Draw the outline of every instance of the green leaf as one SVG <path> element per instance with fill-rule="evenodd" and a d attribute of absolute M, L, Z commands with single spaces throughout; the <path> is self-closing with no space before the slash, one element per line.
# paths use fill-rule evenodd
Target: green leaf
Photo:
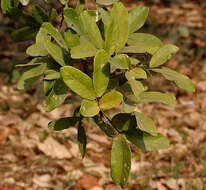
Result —
<path fill-rule="evenodd" d="M 135 67 L 134 69 L 130 70 L 130 74 L 134 77 L 136 78 L 134 79 L 147 79 L 147 75 L 145 71 L 141 68 L 139 67 Z"/>
<path fill-rule="evenodd" d="M 56 131 L 60 131 L 66 129 L 68 129 L 70 127 L 75 126 L 75 125 L 79 120 L 79 118 L 77 117 L 64 117 L 66 118 L 61 118 L 50 122 L 48 125 L 49 128 Z"/>
<path fill-rule="evenodd" d="M 45 74 L 44 80 L 55 80 L 60 78 L 60 72 L 56 71 L 57 70 L 49 69 L 51 70 L 47 70 Z"/>
<path fill-rule="evenodd" d="M 48 96 L 52 89 L 55 82 L 56 81 L 49 81 L 45 80 L 44 83 L 44 95 L 47 96 Z"/>
<path fill-rule="evenodd" d="M 172 54 L 176 53 L 179 49 L 177 46 L 170 44 L 168 45 L 166 45 L 159 49 L 152 57 L 150 63 L 150 67 L 152 68 L 157 67 L 163 64 L 169 59 L 170 59 L 171 55 Z"/>
<path fill-rule="evenodd" d="M 41 65 L 43 63 L 49 63 L 50 59 L 48 58 L 43 57 L 40 57 L 32 59 L 29 63 L 23 64 L 19 64 L 15 66 L 22 67 L 34 66 Z"/>
<path fill-rule="evenodd" d="M 56 9 L 54 8 L 52 8 L 50 12 L 49 19 L 50 23 L 52 21 L 56 21 L 58 16 L 58 13 Z"/>
<path fill-rule="evenodd" d="M 91 17 L 87 11 L 85 11 L 81 14 L 81 18 L 83 22 L 85 30 L 86 30 L 86 34 L 87 33 L 90 40 L 95 46 L 95 47 L 99 49 L 103 48 L 103 42 L 101 34 L 97 25 L 93 18 Z"/>
<path fill-rule="evenodd" d="M 101 8 L 97 10 L 100 12 L 102 20 L 105 26 L 108 27 L 112 21 L 112 18 L 109 11 L 104 10 L 106 9 Z"/>
<path fill-rule="evenodd" d="M 46 63 L 42 63 L 41 65 L 38 65 L 31 68 L 24 72 L 21 76 L 17 84 L 17 88 L 20 90 L 22 90 L 26 88 L 38 78 L 43 74 L 46 68 Z"/>
<path fill-rule="evenodd" d="M 143 114 L 138 112 L 134 112 L 136 118 L 137 124 L 140 130 L 144 131 L 151 134 L 151 135 L 155 135 L 153 136 L 157 135 L 157 129 L 152 119 L 147 116 Z"/>
<path fill-rule="evenodd" d="M 160 49 L 163 45 L 163 44 L 160 39 L 159 39 L 153 35 L 149 34 L 141 33 L 132 33 L 134 34 L 130 34 L 127 43 L 130 46 L 125 47 L 121 52 L 126 53 L 147 53 L 145 52 L 152 54 L 152 55 Z"/>
<path fill-rule="evenodd" d="M 1 7 L 2 11 L 4 14 L 7 13 L 7 10 L 12 7 L 12 0 L 1 0 Z"/>
<path fill-rule="evenodd" d="M 92 118 L 94 119 L 94 120 L 97 125 L 97 127 L 98 125 L 100 129 L 109 137 L 113 137 L 117 134 L 113 127 L 107 124 L 103 121 L 101 117 L 97 116 L 96 116 Z"/>
<path fill-rule="evenodd" d="M 81 154 L 82 158 L 84 158 L 86 153 L 86 146 L 87 142 L 86 133 L 84 127 L 83 127 L 81 122 L 79 122 L 78 130 L 78 134 L 77 137 L 79 149 Z"/>
<path fill-rule="evenodd" d="M 45 48 L 44 44 L 40 43 L 35 43 L 37 44 L 34 44 L 28 47 L 26 51 L 27 55 L 34 56 L 34 57 L 37 56 L 47 56 L 48 54 L 47 50 Z"/>
<path fill-rule="evenodd" d="M 121 103 L 123 99 L 123 95 L 119 92 L 114 90 L 112 91 L 111 91 L 106 94 L 100 99 L 99 103 L 100 109 L 104 110 L 108 110 L 118 106 L 120 103 L 121 105 Z"/>
<path fill-rule="evenodd" d="M 61 4 L 65 5 L 70 1 L 68 0 L 58 0 L 62 3 Z"/>
<path fill-rule="evenodd" d="M 47 52 L 51 55 L 54 60 L 62 66 L 69 65 L 71 65 L 69 57 L 63 48 L 60 47 L 49 41 L 46 41 L 45 44 Z"/>
<path fill-rule="evenodd" d="M 68 90 L 69 90 L 68 88 L 62 80 L 63 79 L 57 79 L 55 83 L 54 84 L 53 88 L 49 94 L 46 100 L 46 111 L 49 112 L 53 110 L 63 104 L 65 100 L 68 95 Z"/>
<path fill-rule="evenodd" d="M 71 52 L 71 57 L 74 59 L 79 59 L 88 57 L 92 57 L 96 55 L 97 51 L 98 51 L 94 46 L 89 40 L 86 36 L 81 36 L 80 39 L 80 45 L 72 48 L 70 54 Z"/>
<path fill-rule="evenodd" d="M 144 24 L 147 18 L 149 12 L 149 8 L 143 6 L 139 6 L 135 8 L 129 13 L 129 29 L 130 33 L 132 33 L 140 29 Z"/>
<path fill-rule="evenodd" d="M 131 151 L 129 146 L 126 140 L 125 136 L 121 135 L 116 139 L 115 139 L 112 146 L 111 157 L 111 175 L 113 180 L 115 184 L 120 184 L 122 187 L 127 184 L 130 172 L 131 166 Z"/>
<path fill-rule="evenodd" d="M 136 126 L 136 121 L 135 117 L 130 114 L 126 113 L 120 113 L 116 115 L 112 118 L 112 125 L 116 128 L 120 129 L 122 131 L 126 131 L 133 128 L 136 128 L 137 124 Z"/>
<path fill-rule="evenodd" d="M 139 96 L 139 100 L 137 101 L 145 103 L 152 102 L 158 102 L 163 103 L 169 105 L 171 105 L 175 103 L 176 99 L 174 95 L 170 93 L 166 93 L 154 92 L 142 92 Z"/>
<path fill-rule="evenodd" d="M 87 75 L 81 71 L 71 66 L 65 66 L 63 67 L 62 67 L 60 72 L 63 79 L 66 85 L 72 90 L 76 93 L 83 98 L 91 100 L 93 100 L 96 98 L 96 94 L 93 87 L 92 79 Z"/>
<path fill-rule="evenodd" d="M 131 113 L 135 111 L 137 104 L 136 100 L 138 99 L 133 95 L 129 95 L 125 98 L 127 99 L 123 101 L 123 108 L 124 112 L 129 113 Z"/>
<path fill-rule="evenodd" d="M 139 148 L 143 150 L 149 151 L 163 149 L 168 149 L 170 145 L 169 140 L 165 137 L 159 133 L 158 132 L 157 136 L 153 136 L 149 134 L 138 129 L 136 129 L 128 131 L 125 133 L 128 140 Z"/>
<path fill-rule="evenodd" d="M 113 71 L 117 69 L 129 69 L 130 65 L 130 60 L 128 56 L 129 55 L 123 54 L 119 54 L 109 60 L 110 63 L 113 69 Z"/>
<path fill-rule="evenodd" d="M 105 5 L 106 6 L 111 5 L 118 1 L 119 0 L 96 0 L 96 3 L 101 5 Z"/>
<path fill-rule="evenodd" d="M 83 24 L 80 19 L 79 16 L 75 10 L 71 8 L 68 8 L 64 9 L 64 14 L 63 12 L 65 20 L 69 28 L 72 24 L 73 25 L 77 33 L 82 34 L 84 33 Z"/>
<path fill-rule="evenodd" d="M 114 21 L 114 25 L 115 29 L 113 30 L 113 34 L 110 34 L 114 37 L 116 45 L 116 52 L 119 52 L 125 45 L 128 39 L 129 31 L 129 25 L 128 12 L 127 10 L 122 3 L 118 2 L 116 2 L 113 7 L 111 13 L 111 15 Z"/>
<path fill-rule="evenodd" d="M 109 58 L 108 54 L 103 50 L 100 50 L 96 55 L 94 61 L 93 81 L 94 88 L 98 97 L 101 97 L 106 90 L 109 82 L 110 76 L 110 66 L 108 62 Z"/>
<path fill-rule="evenodd" d="M 25 41 L 33 39 L 36 35 L 38 31 L 38 28 L 33 28 L 29 26 L 25 26 L 27 27 L 23 27 L 13 32 L 11 36 L 12 36 L 12 40 L 16 42 Z"/>
<path fill-rule="evenodd" d="M 98 114 L 100 110 L 98 106 L 98 103 L 94 100 L 90 100 L 84 99 L 81 104 L 80 112 L 82 116 L 83 115 L 85 117 L 92 117 Z"/>
<path fill-rule="evenodd" d="M 128 81 L 135 96 L 138 98 L 139 96 L 145 89 L 141 82 L 136 80 L 135 79 L 135 78 L 130 71 L 127 71 L 125 74 L 126 77 Z"/>
<path fill-rule="evenodd" d="M 186 76 L 175 71 L 166 67 L 163 67 L 159 69 L 152 69 L 152 71 L 160 73 L 167 79 L 171 81 L 174 81 L 178 87 L 186 90 L 189 92 L 193 92 L 195 91 L 195 87 L 191 80 Z"/>
<path fill-rule="evenodd" d="M 68 29 L 64 34 L 65 41 L 66 43 L 68 48 L 70 49 L 76 46 L 79 46 L 80 44 L 80 40 L 78 36 L 78 34 L 76 34 L 70 29 Z"/>
<path fill-rule="evenodd" d="M 43 23 L 41 28 L 45 33 L 50 35 L 51 37 L 55 39 L 55 40 L 60 46 L 65 48 L 66 50 L 67 48 L 67 46 L 65 41 L 64 40 L 64 39 L 59 31 L 51 24 L 47 22 L 46 22 L 44 23 Z"/>
<path fill-rule="evenodd" d="M 37 5 L 33 6 L 32 7 L 32 14 L 33 18 L 39 23 L 42 24 L 43 22 L 47 22 L 49 18 L 44 9 L 41 7 Z"/>

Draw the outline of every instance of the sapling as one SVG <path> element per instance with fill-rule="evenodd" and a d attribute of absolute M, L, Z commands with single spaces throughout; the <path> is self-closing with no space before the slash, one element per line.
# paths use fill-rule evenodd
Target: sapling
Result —
<path fill-rule="evenodd" d="M 27 48 L 26 52 L 32 59 L 26 64 L 17 65 L 20 67 L 27 67 L 27 69 L 22 75 L 16 87 L 22 91 L 42 76 L 44 85 L 44 93 L 46 97 L 46 111 L 50 112 L 63 104 L 68 96 L 68 92 L 73 92 L 71 96 L 78 95 L 82 100 L 78 108 L 76 108 L 72 117 L 66 117 L 51 121 L 48 125 L 50 129 L 58 131 L 67 129 L 72 126 L 77 125 L 78 129 L 77 139 L 82 157 L 86 156 L 86 136 L 84 126 L 84 118 L 92 118 L 97 125 L 113 142 L 111 153 L 111 175 L 114 183 L 119 184 L 123 187 L 127 184 L 131 167 L 131 150 L 128 141 L 141 149 L 149 151 L 154 150 L 164 149 L 169 147 L 169 140 L 158 132 L 153 120 L 137 109 L 138 104 L 157 102 L 172 106 L 175 102 L 175 96 L 170 93 L 165 93 L 149 91 L 145 81 L 155 73 L 161 73 L 167 80 L 172 81 L 179 87 L 189 92 L 195 92 L 194 85 L 188 77 L 177 72 L 163 65 L 177 52 L 179 48 L 172 44 L 165 44 L 158 38 L 151 34 L 143 33 L 137 31 L 145 24 L 149 10 L 146 6 L 138 6 L 130 11 L 118 0 L 96 0 L 97 10 L 84 10 L 85 4 L 82 0 L 78 2 L 75 8 L 68 7 L 69 0 L 59 0 L 63 6 L 61 23 L 60 21 L 59 25 L 57 19 L 58 13 L 55 8 L 52 0 L 45 0 L 45 3 L 50 3 L 51 10 L 47 11 L 38 5 L 32 6 L 32 16 L 22 10 L 22 5 L 25 6 L 29 4 L 29 0 L 2 0 L 1 5 L 3 12 L 9 15 L 23 26 L 12 34 L 13 41 L 23 41 L 35 38 L 35 42 Z M 114 108 L 119 108 L 117 113 L 112 118 L 107 112 Z"/>

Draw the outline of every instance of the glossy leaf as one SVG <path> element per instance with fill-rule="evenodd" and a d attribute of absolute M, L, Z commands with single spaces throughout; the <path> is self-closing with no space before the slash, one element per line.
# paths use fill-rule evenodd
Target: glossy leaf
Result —
<path fill-rule="evenodd" d="M 99 49 L 103 48 L 103 41 L 101 35 L 101 34 L 97 25 L 93 18 L 89 15 L 88 11 L 84 11 L 81 15 L 81 18 L 83 22 L 85 30 L 86 30 L 86 34 L 87 33 L 90 40 L 95 46 L 95 47 Z"/>
<path fill-rule="evenodd" d="M 125 133 L 128 140 L 139 148 L 143 150 L 150 151 L 154 150 L 167 149 L 169 148 L 170 144 L 168 139 L 159 133 L 155 136 L 149 134 L 138 129 L 136 129 L 128 131 Z"/>
<path fill-rule="evenodd" d="M 150 102 L 158 102 L 163 103 L 169 105 L 171 105 L 175 103 L 176 99 L 174 95 L 169 93 L 152 92 L 142 92 L 139 96 L 139 102 L 147 103 Z"/>
<path fill-rule="evenodd" d="M 82 116 L 87 117 L 92 117 L 98 114 L 100 110 L 98 106 L 98 103 L 94 100 L 90 100 L 84 99 L 81 104 L 80 112 Z"/>
<path fill-rule="evenodd" d="M 135 8 L 129 13 L 129 29 L 130 33 L 132 33 L 140 29 L 144 24 L 147 18 L 149 12 L 149 8 L 143 6 L 139 6 Z"/>
<path fill-rule="evenodd" d="M 97 116 L 93 117 L 94 120 L 97 125 L 97 127 L 98 125 L 100 129 L 109 137 L 114 137 L 116 134 L 117 136 L 117 134 L 113 127 L 103 121 L 101 117 Z"/>
<path fill-rule="evenodd" d="M 87 75 L 81 71 L 71 66 L 64 66 L 66 67 L 62 67 L 60 72 L 63 79 L 66 85 L 72 90 L 76 93 L 83 98 L 93 100 L 96 98 L 96 94 L 93 87 L 92 79 Z"/>
<path fill-rule="evenodd" d="M 70 127 L 75 126 L 75 125 L 79 120 L 79 118 L 77 117 L 64 117 L 66 118 L 61 118 L 50 122 L 48 125 L 49 128 L 56 131 L 60 131 L 66 129 L 68 129 Z"/>
<path fill-rule="evenodd" d="M 171 69 L 166 67 L 163 67 L 159 69 L 151 69 L 155 72 L 161 73 L 165 78 L 171 81 L 174 81 L 178 87 L 186 90 L 189 92 L 193 92 L 195 91 L 195 87 L 191 80 L 186 76 L 175 71 Z"/>
<path fill-rule="evenodd" d="M 88 57 L 92 57 L 95 56 L 98 50 L 99 49 L 96 49 L 94 45 L 86 38 L 88 37 L 84 37 L 84 36 L 80 38 L 80 45 L 72 48 L 70 54 L 71 52 L 71 57 L 74 59 L 79 59 Z"/>
<path fill-rule="evenodd" d="M 109 92 L 103 96 L 102 97 L 99 102 L 100 109 L 104 110 L 108 110 L 118 106 L 120 103 L 121 105 L 121 103 L 123 99 L 123 95 L 119 92 L 114 90 Z"/>
<path fill-rule="evenodd" d="M 62 66 L 68 65 L 72 64 L 70 62 L 70 60 L 67 54 L 64 49 L 53 43 L 49 41 L 46 41 L 45 44 L 47 52 L 49 53 L 54 60 Z"/>
<path fill-rule="evenodd" d="M 24 72 L 21 76 L 17 84 L 17 88 L 20 90 L 22 90 L 26 88 L 38 78 L 43 74 L 46 68 L 46 63 L 42 63 L 41 65 L 38 65 L 31 68 Z"/>
<path fill-rule="evenodd" d="M 116 115 L 112 118 L 112 125 L 117 128 L 121 130 L 122 131 L 126 131 L 133 128 L 136 128 L 136 121 L 135 117 L 130 114 L 124 113 L 120 113 Z"/>
<path fill-rule="evenodd" d="M 94 59 L 94 65 L 93 78 L 93 82 L 94 88 L 98 97 L 101 97 L 106 90 L 109 82 L 110 76 L 110 66 L 108 62 L 109 58 L 108 54 L 103 50 L 99 50 Z"/>
<path fill-rule="evenodd" d="M 118 2 L 116 2 L 113 7 L 111 13 L 111 15 L 114 21 L 114 25 L 115 29 L 113 30 L 113 34 L 110 34 L 114 37 L 116 46 L 116 52 L 119 52 L 125 45 L 128 39 L 129 31 L 129 25 L 128 12 L 126 8 L 122 3 Z"/>
<path fill-rule="evenodd" d="M 126 140 L 125 136 L 121 135 L 116 139 L 115 139 L 112 146 L 111 157 L 111 175 L 113 180 L 115 184 L 120 184 L 122 187 L 127 184 L 130 172 L 131 166 L 131 151 L 129 146 Z"/>
<path fill-rule="evenodd" d="M 63 79 L 58 79 L 54 84 L 54 85 L 46 100 L 46 111 L 49 112 L 53 110 L 63 104 L 65 100 L 68 95 L 68 90 L 69 90 L 68 88 L 62 80 Z"/>
<path fill-rule="evenodd" d="M 86 133 L 84 127 L 83 127 L 81 122 L 80 121 L 78 128 L 78 133 L 77 137 L 79 149 L 83 159 L 86 153 L 86 143 L 87 145 Z"/>
<path fill-rule="evenodd" d="M 148 133 L 150 133 L 150 134 L 155 136 L 157 133 L 157 129 L 152 119 L 147 116 L 143 114 L 138 112 L 134 112 L 136 118 L 137 124 L 140 130 L 144 131 Z"/>
<path fill-rule="evenodd" d="M 171 55 L 172 54 L 176 53 L 179 49 L 177 46 L 170 44 L 168 45 L 166 45 L 159 49 L 152 57 L 150 63 L 150 67 L 152 68 L 157 67 L 163 64 L 168 60 Z"/>

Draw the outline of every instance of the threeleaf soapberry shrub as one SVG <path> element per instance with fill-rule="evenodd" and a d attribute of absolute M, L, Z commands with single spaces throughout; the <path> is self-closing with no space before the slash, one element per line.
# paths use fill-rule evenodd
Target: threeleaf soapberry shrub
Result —
<path fill-rule="evenodd" d="M 170 44 L 165 44 L 159 39 L 151 34 L 137 32 L 144 24 L 148 15 L 149 9 L 143 6 L 138 6 L 129 12 L 122 3 L 115 0 L 96 0 L 97 10 L 84 10 L 84 1 L 79 1 L 75 8 L 68 7 L 68 0 L 59 0 L 64 6 L 62 13 L 62 22 L 55 28 L 52 23 L 56 22 L 57 12 L 54 7 L 48 12 L 38 5 L 33 6 L 32 11 L 32 15 L 29 15 L 21 9 L 22 5 L 27 5 L 30 0 L 1 0 L 2 10 L 24 26 L 12 34 L 12 38 L 16 41 L 21 41 L 31 39 L 35 37 L 35 43 L 28 48 L 26 52 L 29 56 L 33 57 L 30 62 L 19 66 L 28 68 L 22 75 L 17 85 L 18 89 L 23 90 L 40 77 L 44 76 L 44 91 L 46 98 L 46 110 L 51 111 L 63 104 L 70 90 L 82 98 L 81 105 L 74 112 L 73 117 L 61 118 L 49 123 L 49 128 L 57 131 L 66 129 L 77 124 L 78 126 L 78 132 L 77 139 L 82 157 L 85 157 L 86 147 L 86 136 L 83 124 L 84 118 L 92 118 L 104 133 L 108 136 L 112 138 L 113 142 L 111 153 L 111 175 L 114 182 L 123 186 L 127 183 L 131 167 L 131 151 L 128 141 L 143 150 L 155 150 L 169 148 L 169 140 L 158 132 L 154 122 L 147 116 L 136 109 L 139 104 L 151 102 L 159 102 L 167 105 L 171 105 L 175 103 L 175 99 L 174 95 L 169 93 L 153 92 L 148 90 L 145 80 L 154 73 L 160 73 L 168 80 L 173 81 L 178 87 L 190 92 L 195 92 L 194 86 L 189 78 L 173 70 L 162 65 L 166 62 L 179 50 L 177 46 Z M 119 106 L 121 104 L 121 113 L 118 113 L 111 118 L 108 115 L 107 111 Z M 75 67 L 77 59 L 82 65 L 81 69 Z M 62 31 L 62 24 L 67 25 L 66 29 Z M 112 9 L 107 9 L 107 5 L 112 5 Z M 46 3 L 52 3 L 52 0 L 45 0 Z"/>

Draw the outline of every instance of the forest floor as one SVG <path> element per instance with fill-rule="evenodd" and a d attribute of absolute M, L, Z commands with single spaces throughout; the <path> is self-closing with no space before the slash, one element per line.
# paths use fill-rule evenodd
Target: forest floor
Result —
<path fill-rule="evenodd" d="M 10 38 L 11 29 L 9 24 L 10 20 L 0 14 L 0 190 L 100 190 L 117 190 L 122 188 L 113 184 L 110 175 L 110 153 L 112 140 L 106 137 L 92 121 L 88 120 L 84 122 L 88 137 L 87 154 L 85 158 L 81 159 L 76 140 L 76 127 L 60 132 L 50 131 L 47 126 L 50 121 L 65 116 L 71 116 L 74 106 L 70 100 L 60 108 L 48 113 L 44 109 L 45 102 L 41 88 L 32 87 L 27 92 L 21 92 L 16 89 L 16 78 L 18 78 L 18 72 L 14 67 L 15 63 L 19 63 L 26 58 L 25 48 L 29 43 L 13 43 Z M 177 103 L 173 106 L 168 107 L 161 104 L 148 104 L 140 105 L 139 109 L 153 118 L 160 132 L 170 139 L 171 145 L 169 149 L 151 152 L 144 152 L 133 147 L 132 170 L 128 185 L 125 189 L 132 190 L 206 190 L 206 1 L 188 1 L 182 4 L 159 4 L 157 0 L 156 3 L 148 3 L 150 14 L 143 31 L 155 34 L 166 43 L 175 43 L 180 47 L 180 51 L 167 65 L 190 77 L 196 86 L 195 94 L 189 94 L 182 90 L 177 89 L 175 85 L 158 76 L 154 76 L 148 81 L 151 89 L 166 92 L 173 92 L 177 97 Z M 143 2 L 127 4 L 129 9 Z"/>

